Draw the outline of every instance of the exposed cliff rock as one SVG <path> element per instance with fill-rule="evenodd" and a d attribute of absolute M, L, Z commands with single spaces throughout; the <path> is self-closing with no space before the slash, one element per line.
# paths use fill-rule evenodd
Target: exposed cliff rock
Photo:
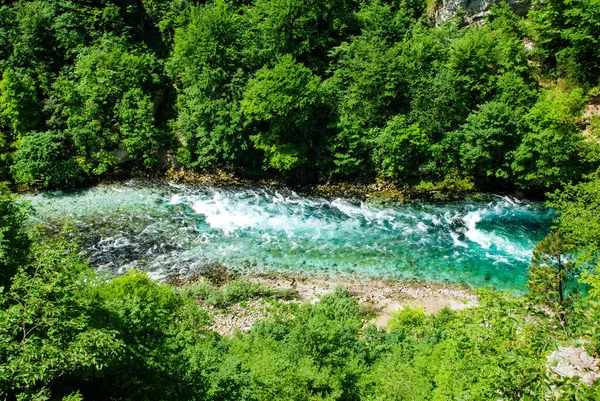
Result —
<path fill-rule="evenodd" d="M 486 16 L 493 5 L 499 2 L 499 0 L 438 0 L 438 4 L 433 15 L 438 23 L 451 20 L 461 16 L 466 24 L 471 24 L 482 21 Z M 518 15 L 525 15 L 531 6 L 531 0 L 506 0 L 507 2 Z"/>
<path fill-rule="evenodd" d="M 598 145 L 600 145 L 600 96 L 596 95 L 590 97 L 587 107 L 584 111 L 581 118 L 577 123 L 581 130 L 585 140 L 593 146 L 592 149 L 597 149 Z"/>
<path fill-rule="evenodd" d="M 548 370 L 557 375 L 564 378 L 571 378 L 578 377 L 581 382 L 591 386 L 600 378 L 600 361 L 594 358 L 587 353 L 583 347 L 574 347 L 560 347 L 548 357 Z"/>

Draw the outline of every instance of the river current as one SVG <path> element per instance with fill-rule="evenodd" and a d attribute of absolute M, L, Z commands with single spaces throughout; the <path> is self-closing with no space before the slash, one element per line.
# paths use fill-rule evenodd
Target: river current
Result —
<path fill-rule="evenodd" d="M 290 271 L 304 273 L 345 273 L 368 277 L 464 284 L 475 288 L 487 286 L 497 289 L 524 290 L 527 279 L 527 268 L 534 245 L 548 233 L 554 213 L 539 204 L 493 195 L 486 201 L 464 201 L 440 205 L 424 203 L 409 206 L 383 207 L 341 199 L 328 199 L 302 196 L 287 190 L 276 191 L 263 188 L 228 188 L 198 187 L 167 183 L 153 184 L 130 183 L 101 186 L 75 193 L 48 193 L 24 196 L 37 211 L 29 222 L 55 231 L 67 221 L 84 246 L 93 264 L 99 269 L 118 274 L 132 268 L 147 272 L 155 278 L 194 276 L 216 262 L 233 269 L 259 271 Z"/>

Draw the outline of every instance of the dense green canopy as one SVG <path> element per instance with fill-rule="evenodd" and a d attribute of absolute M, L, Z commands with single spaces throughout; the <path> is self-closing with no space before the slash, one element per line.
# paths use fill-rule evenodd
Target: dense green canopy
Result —
<path fill-rule="evenodd" d="M 0 179 L 44 187 L 67 186 L 105 173 L 173 167 L 173 162 L 190 169 L 213 169 L 299 181 L 381 179 L 407 185 L 421 181 L 470 180 L 480 188 L 547 190 L 578 178 L 599 166 L 594 145 L 580 134 L 587 122 L 581 118 L 589 96 L 598 93 L 600 25 L 598 0 L 557 0 L 535 3 L 527 16 L 518 16 L 504 3 L 494 5 L 484 24 L 466 25 L 461 17 L 442 23 L 431 18 L 434 5 L 419 0 L 317 1 L 300 0 L 210 1 L 202 4 L 189 0 L 152 1 L 110 0 L 83 2 L 68 0 L 11 1 L 0 7 Z"/>

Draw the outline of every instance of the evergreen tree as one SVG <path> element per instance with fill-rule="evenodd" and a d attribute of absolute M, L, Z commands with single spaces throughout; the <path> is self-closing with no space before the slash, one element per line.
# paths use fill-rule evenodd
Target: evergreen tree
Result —
<path fill-rule="evenodd" d="M 561 231 L 550 233 L 546 238 L 536 245 L 529 269 L 529 280 L 527 286 L 531 293 L 532 299 L 539 304 L 549 307 L 557 316 L 564 330 L 567 325 L 567 314 L 570 303 L 569 285 L 573 280 L 577 272 L 576 266 L 572 258 L 571 247 L 571 242 Z"/>

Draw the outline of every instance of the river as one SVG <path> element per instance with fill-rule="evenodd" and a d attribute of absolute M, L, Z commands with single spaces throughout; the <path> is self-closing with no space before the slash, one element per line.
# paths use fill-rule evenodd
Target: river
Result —
<path fill-rule="evenodd" d="M 53 233 L 67 221 L 87 252 L 93 265 L 100 270 L 118 274 L 132 268 L 144 271 L 156 278 L 191 276 L 216 263 L 238 270 L 352 274 L 366 277 L 462 284 L 475 288 L 487 286 L 495 289 L 523 291 L 527 280 L 527 268 L 534 245 L 548 233 L 554 213 L 540 204 L 521 201 L 508 197 L 490 195 L 487 201 L 466 201 L 443 204 L 422 203 L 415 205 L 384 207 L 341 199 L 328 199 L 303 196 L 288 190 L 272 190 L 264 188 L 231 188 L 201 187 L 167 183 L 143 183 L 133 181 L 120 184 L 104 185 L 73 193 L 50 192 L 23 196 L 37 210 L 28 223 L 41 226 Z"/>

